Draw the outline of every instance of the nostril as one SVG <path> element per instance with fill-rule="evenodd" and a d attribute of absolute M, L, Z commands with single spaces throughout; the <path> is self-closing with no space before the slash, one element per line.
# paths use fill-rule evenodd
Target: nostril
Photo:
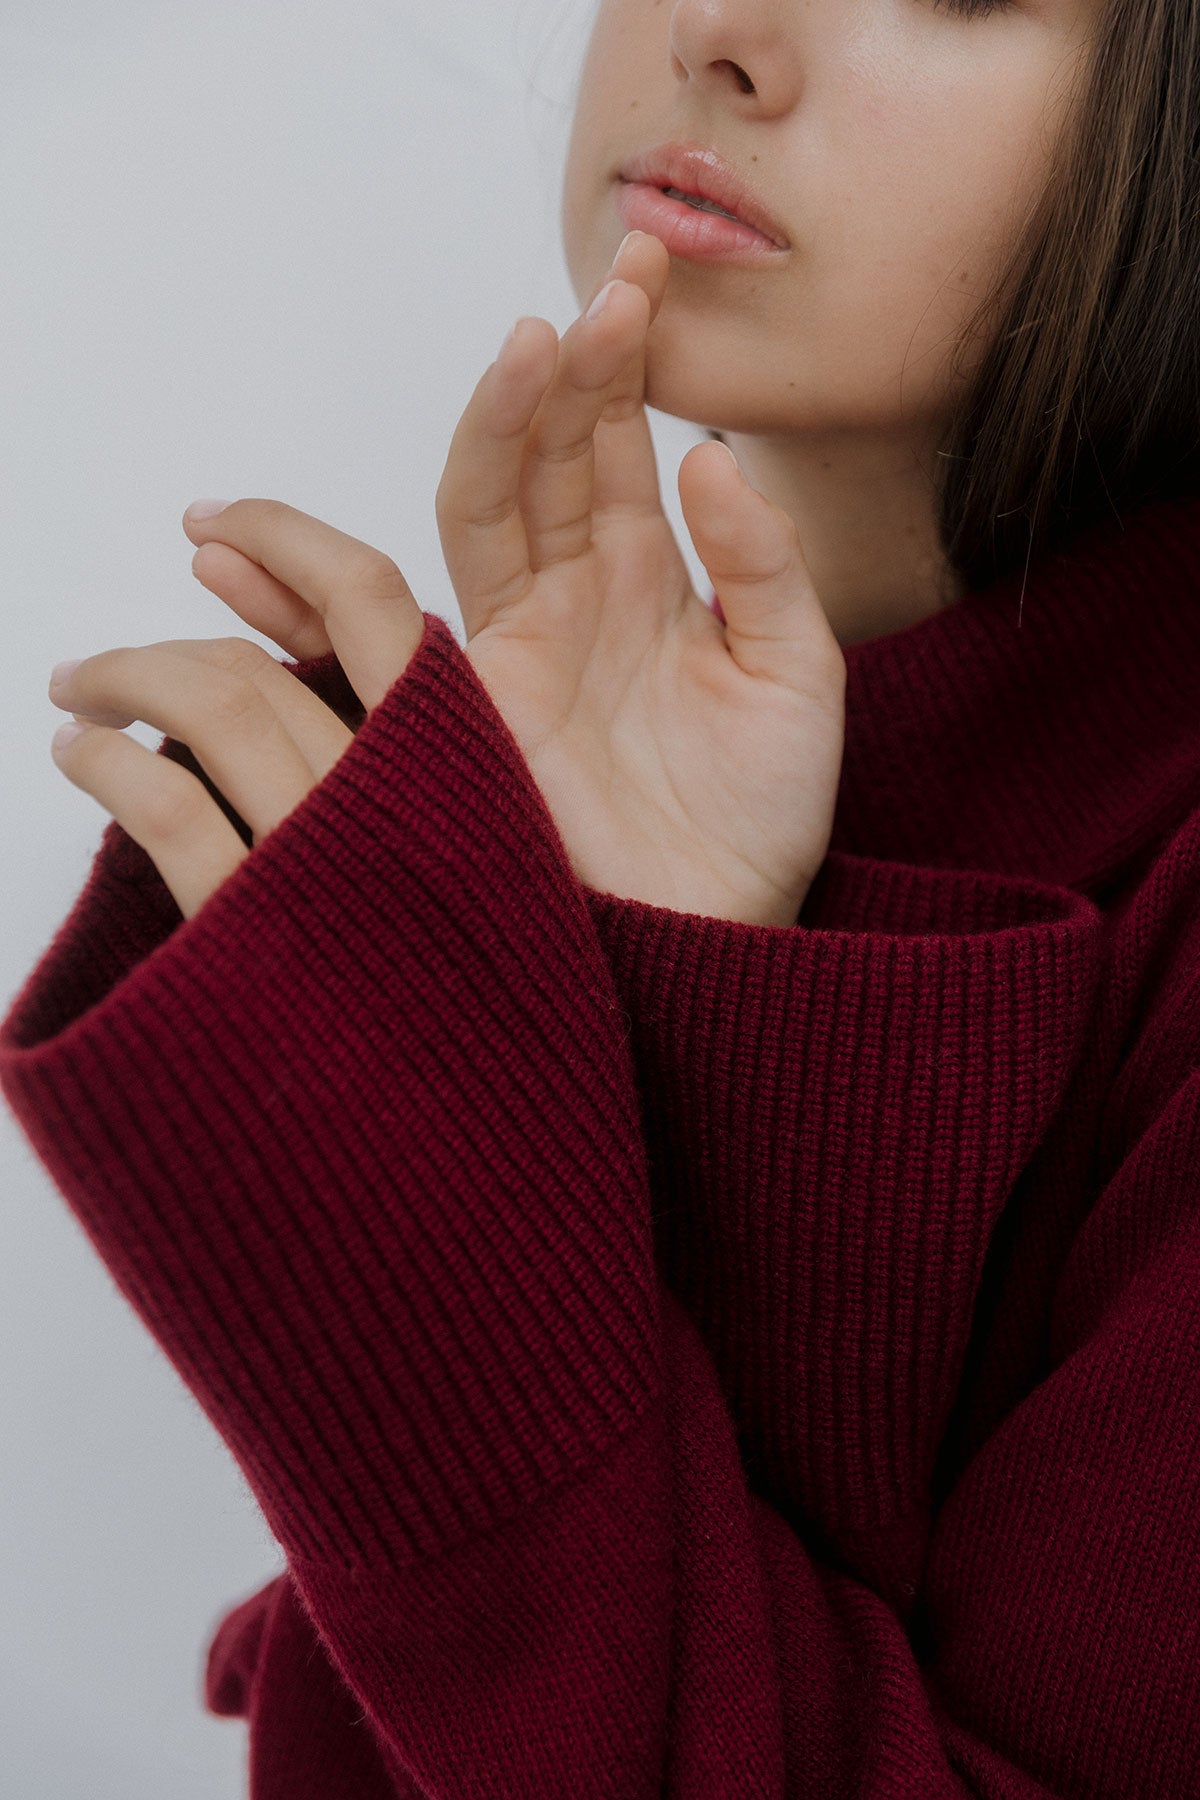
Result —
<path fill-rule="evenodd" d="M 733 70 L 741 92 L 749 93 L 754 91 L 754 85 L 750 78 L 742 68 L 734 63 L 728 61 L 727 65 Z"/>

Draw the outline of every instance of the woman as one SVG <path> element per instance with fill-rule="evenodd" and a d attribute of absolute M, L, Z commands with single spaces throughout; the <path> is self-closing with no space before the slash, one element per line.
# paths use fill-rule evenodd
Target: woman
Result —
<path fill-rule="evenodd" d="M 233 1451 L 287 1557 L 288 1571 L 226 1616 L 209 1650 L 207 1704 L 248 1719 L 254 1796 L 1190 1795 L 1200 1761 L 1200 1179 L 1200 518 L 1197 514 L 1200 12 L 1195 0 L 601 2 L 581 80 L 563 197 L 566 252 L 585 313 L 565 335 L 527 320 L 481 379 L 450 447 L 437 513 L 468 642 L 420 608 L 392 559 L 283 504 L 249 498 L 184 516 L 199 578 L 296 663 L 237 639 L 152 645 L 84 658 L 50 692 L 83 725 L 58 762 L 113 815 L 86 887 L 0 1028 L 0 1082 L 14 1112 L 121 1287 Z M 682 460 L 680 498 L 717 607 L 695 594 L 660 508 L 646 402 L 727 436 L 745 475 L 709 443 Z M 121 735 L 137 717 L 170 734 L 155 754 Z"/>

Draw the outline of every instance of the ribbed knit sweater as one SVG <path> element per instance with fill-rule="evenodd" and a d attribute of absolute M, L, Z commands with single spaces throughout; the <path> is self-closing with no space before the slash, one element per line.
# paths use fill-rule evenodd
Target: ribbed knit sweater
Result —
<path fill-rule="evenodd" d="M 83 891 L 0 1026 L 0 1083 L 8 1104 L 105 1265 L 234 1455 L 286 1557 L 286 1570 L 223 1617 L 207 1650 L 204 1696 L 213 1713 L 246 1717 L 252 1800 L 733 1800 L 1200 1796 L 1200 502 L 1161 500 L 1080 535 L 1071 548 L 907 628 L 847 647 L 846 746 L 831 848 L 794 926 L 778 929 L 676 912 L 582 886 L 519 748 L 446 621 L 431 613 L 415 659 L 368 717 L 333 656 L 289 666 L 356 731 L 341 761 L 187 922 L 143 849 L 110 820 Z M 215 792 L 186 745 L 159 745 Z"/>

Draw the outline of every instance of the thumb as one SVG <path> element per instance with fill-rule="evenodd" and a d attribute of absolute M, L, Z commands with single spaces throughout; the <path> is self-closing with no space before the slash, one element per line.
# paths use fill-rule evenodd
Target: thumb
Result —
<path fill-rule="evenodd" d="M 811 686 L 815 660 L 841 652 L 812 583 L 794 520 L 750 486 L 728 448 L 713 439 L 690 450 L 679 465 L 678 486 L 683 514 L 697 552 L 713 584 L 724 619 L 727 644 L 737 663 L 747 672 L 798 687 Z"/>

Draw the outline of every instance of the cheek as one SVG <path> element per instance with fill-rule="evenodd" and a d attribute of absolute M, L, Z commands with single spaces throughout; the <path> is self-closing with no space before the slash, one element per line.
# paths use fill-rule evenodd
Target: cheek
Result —
<path fill-rule="evenodd" d="M 1029 141 L 1013 117 L 988 119 L 997 109 L 994 95 L 978 107 L 972 129 L 949 129 L 945 111 L 898 121 L 894 111 L 875 136 L 861 132 L 823 225 L 814 236 L 814 283 L 806 296 L 802 276 L 797 301 L 807 314 L 810 304 L 820 315 L 812 330 L 829 346 L 830 366 L 865 397 L 877 393 L 882 406 L 928 416 L 943 407 L 957 378 L 967 376 L 987 348 L 983 342 L 960 346 L 962 334 L 997 278 L 1016 240 L 1031 196 Z"/>

